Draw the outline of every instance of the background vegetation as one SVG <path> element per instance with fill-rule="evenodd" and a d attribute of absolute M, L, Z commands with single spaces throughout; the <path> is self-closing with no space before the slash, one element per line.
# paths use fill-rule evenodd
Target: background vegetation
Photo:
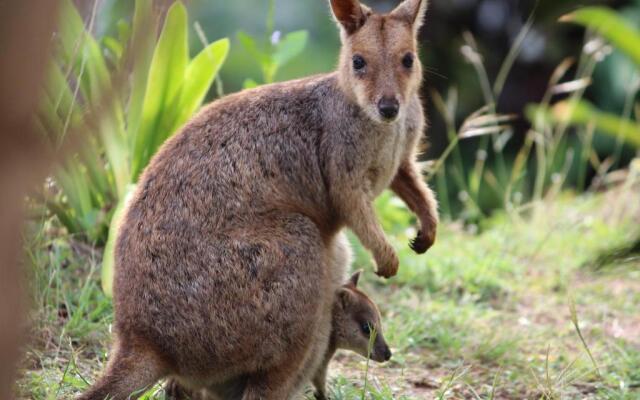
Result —
<path fill-rule="evenodd" d="M 636 158 L 640 144 L 640 1 L 610 2 L 582 8 L 575 1 L 433 0 L 421 41 L 426 70 L 424 95 L 431 123 L 428 149 L 424 155 L 425 178 L 437 191 L 444 221 L 437 244 L 425 257 L 412 254 L 407 245 L 415 221 L 398 200 L 386 192 L 376 205 L 386 231 L 402 258 L 399 277 L 385 283 L 367 274 L 365 285 L 383 311 L 388 339 L 394 348 L 394 360 L 382 368 L 343 353 L 334 366 L 332 385 L 335 399 L 473 398 L 478 399 L 640 398 L 640 257 L 640 162 Z M 157 148 L 206 101 L 246 87 L 332 70 L 340 44 L 326 2 L 313 0 L 237 1 L 222 4 L 110 0 L 73 3 L 65 0 L 58 34 L 53 38 L 56 49 L 36 122 L 53 149 L 76 139 L 80 143 L 29 201 L 33 217 L 26 236 L 33 288 L 32 339 L 17 390 L 23 398 L 69 398 L 94 380 L 106 361 L 112 312 L 110 294 L 113 243 L 120 213 L 138 177 Z M 371 267 L 370 258 L 353 237 L 357 265 Z M 380 11 L 391 9 L 397 1 L 369 1 Z M 164 398 L 160 385 L 147 393 L 146 398 Z"/>

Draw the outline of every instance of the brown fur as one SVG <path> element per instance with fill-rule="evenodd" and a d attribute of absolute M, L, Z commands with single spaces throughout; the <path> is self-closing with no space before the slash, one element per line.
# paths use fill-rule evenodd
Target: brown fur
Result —
<path fill-rule="evenodd" d="M 366 294 L 357 289 L 358 275 L 354 275 L 350 283 L 346 285 L 337 292 L 337 298 L 333 306 L 332 330 L 329 345 L 326 350 L 324 358 L 312 376 L 312 382 L 316 391 L 315 394 L 316 398 L 322 400 L 326 399 L 326 380 L 329 363 L 338 349 L 351 350 L 365 357 L 371 357 L 374 361 L 381 362 L 387 361 L 391 356 L 391 352 L 384 338 L 379 311 L 377 307 Z M 363 334 L 362 324 L 369 324 L 375 337 L 373 344 L 370 348 L 368 335 Z"/>
<path fill-rule="evenodd" d="M 317 399 L 326 399 L 326 380 L 329 363 L 338 349 L 351 350 L 365 357 L 371 357 L 374 361 L 383 362 L 390 358 L 391 353 L 383 335 L 380 314 L 376 305 L 370 300 L 368 296 L 357 288 L 360 271 L 358 271 L 336 292 L 332 309 L 332 316 L 331 333 L 328 345 L 322 344 L 318 347 L 327 347 L 318 363 L 311 365 L 306 365 L 298 374 L 300 383 L 311 381 L 315 389 L 315 395 Z M 238 379 L 230 382 L 226 382 L 201 391 L 192 391 L 183 387 L 176 381 L 167 382 L 167 393 L 172 400 L 183 400 L 187 399 L 198 400 L 231 400 L 241 398 L 246 383 L 245 379 Z M 369 335 L 362 331 L 363 324 L 369 324 L 375 331 L 375 339 L 369 355 Z"/>
<path fill-rule="evenodd" d="M 190 387 L 203 387 L 243 376 L 247 383 L 243 399 L 289 399 L 299 387 L 298 372 L 318 354 L 324 354 L 331 326 L 331 305 L 345 266 L 334 262 L 341 250 L 339 231 L 349 226 L 374 256 L 381 276 L 390 277 L 397 273 L 398 260 L 374 214 L 372 202 L 386 187 L 392 186 L 419 216 L 422 230 L 413 247 L 422 253 L 434 242 L 437 216 L 434 198 L 416 171 L 414 155 L 425 125 L 418 93 L 421 76 L 418 58 L 410 71 L 401 65 L 403 51 L 416 51 L 415 34 L 426 0 L 408 0 L 387 16 L 370 13 L 355 31 L 342 30 L 343 48 L 338 72 L 259 88 L 222 98 L 206 107 L 160 150 L 144 173 L 121 228 L 116 250 L 115 303 L 115 331 L 120 344 L 144 342 L 141 356 L 125 368 L 113 360 L 105 378 L 80 399 L 96 399 L 106 391 L 119 400 L 123 388 L 111 389 L 108 376 L 119 368 L 154 370 L 157 378 L 171 374 Z M 398 100 L 400 112 L 394 120 L 382 120 L 375 108 L 383 95 Z M 369 70 L 356 74 L 349 65 L 354 50 L 368 56 Z M 135 385 L 143 389 L 157 380 L 150 374 Z M 358 0 L 335 0 L 333 6 L 351 3 L 352 10 Z M 414 21 L 405 17 L 406 9 L 416 10 Z M 150 364 L 150 360 L 161 360 L 163 368 Z"/>

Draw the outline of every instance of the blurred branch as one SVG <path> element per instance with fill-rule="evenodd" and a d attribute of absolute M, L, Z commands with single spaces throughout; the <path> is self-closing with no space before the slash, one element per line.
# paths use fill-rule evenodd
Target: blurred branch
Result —
<path fill-rule="evenodd" d="M 3 2 L 0 14 L 0 52 L 3 56 L 0 66 L 0 185 L 3 191 L 0 201 L 0 277 L 0 360 L 0 398 L 9 399 L 13 397 L 11 391 L 15 374 L 15 364 L 19 356 L 19 341 L 25 336 L 22 331 L 24 306 L 22 274 L 19 269 L 22 247 L 22 224 L 24 212 L 24 198 L 31 185 L 44 175 L 52 156 L 46 149 L 34 126 L 32 118 L 38 103 L 44 72 L 49 59 L 51 39 L 59 2 L 52 0 L 23 0 Z"/>

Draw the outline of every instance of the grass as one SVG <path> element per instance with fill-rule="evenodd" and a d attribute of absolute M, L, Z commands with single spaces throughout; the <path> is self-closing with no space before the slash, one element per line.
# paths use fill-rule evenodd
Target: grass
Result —
<path fill-rule="evenodd" d="M 411 217 L 391 196 L 384 195 L 377 204 L 389 235 L 401 258 L 399 277 L 384 282 L 369 272 L 364 275 L 364 288 L 381 307 L 386 337 L 395 354 L 388 364 L 370 363 L 348 352 L 339 353 L 332 365 L 330 393 L 335 400 L 363 398 L 363 384 L 367 378 L 365 399 L 639 399 L 640 395 L 640 258 L 633 250 L 639 234 L 640 208 L 636 188 L 578 196 L 565 194 L 518 214 L 497 214 L 474 229 L 455 223 L 443 223 L 436 246 L 426 256 L 416 256 L 407 248 L 408 239 L 412 236 Z M 17 389 L 20 398 L 41 399 L 72 398 L 96 378 L 106 363 L 112 317 L 111 301 L 100 292 L 98 251 L 80 244 L 60 230 L 54 219 L 33 226 L 27 246 L 32 282 L 32 331 Z M 366 253 L 355 242 L 357 267 L 370 265 Z M 144 396 L 150 399 L 163 399 L 160 385 Z"/>

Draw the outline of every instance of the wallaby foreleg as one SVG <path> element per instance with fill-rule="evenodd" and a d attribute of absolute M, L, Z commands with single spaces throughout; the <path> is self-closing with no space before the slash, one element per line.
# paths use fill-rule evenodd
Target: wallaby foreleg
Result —
<path fill-rule="evenodd" d="M 407 205 L 411 211 L 415 213 L 420 222 L 420 229 L 415 239 L 411 241 L 410 246 L 416 253 L 421 254 L 427 251 L 435 242 L 436 230 L 438 223 L 437 203 L 434 197 L 433 193 L 422 179 L 414 162 L 410 161 L 405 161 L 401 166 L 393 180 L 391 186 L 392 191 L 396 193 Z"/>
<path fill-rule="evenodd" d="M 347 226 L 352 229 L 363 245 L 366 248 L 372 252 L 377 266 L 377 274 L 383 277 L 388 278 L 396 275 L 399 265 L 399 261 L 394 249 L 388 242 L 380 223 L 377 218 L 371 201 L 363 195 L 355 201 L 355 203 L 346 216 L 347 222 Z"/>

